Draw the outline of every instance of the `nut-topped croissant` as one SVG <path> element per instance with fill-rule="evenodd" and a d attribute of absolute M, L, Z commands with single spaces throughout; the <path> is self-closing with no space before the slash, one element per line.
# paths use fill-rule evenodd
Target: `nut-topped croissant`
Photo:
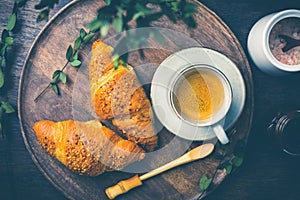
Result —
<path fill-rule="evenodd" d="M 35 123 L 33 128 L 36 133 L 38 140 L 41 145 L 48 153 L 56 158 L 68 168 L 79 173 L 94 176 L 98 175 L 106 171 L 115 170 L 119 170 L 131 163 L 143 159 L 146 153 L 137 145 L 133 142 L 123 139 L 114 132 L 101 124 L 99 120 L 94 120 L 86 122 L 78 122 L 73 120 L 69 120 L 60 122 L 55 122 L 47 120 L 43 120 Z"/>
<path fill-rule="evenodd" d="M 139 82 L 135 72 L 131 66 L 127 64 L 125 66 L 119 65 L 117 69 L 114 69 L 111 55 L 113 48 L 99 40 L 92 45 L 92 54 L 89 68 L 90 74 L 90 83 L 92 104 L 97 115 L 104 119 L 111 119 L 116 127 L 130 140 L 139 143 L 146 149 L 151 151 L 157 146 L 157 138 L 154 126 L 154 118 L 149 99 L 147 97 L 143 88 Z"/>

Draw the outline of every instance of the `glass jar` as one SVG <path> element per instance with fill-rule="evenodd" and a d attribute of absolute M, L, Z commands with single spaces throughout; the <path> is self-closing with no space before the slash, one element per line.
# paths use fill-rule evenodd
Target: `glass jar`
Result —
<path fill-rule="evenodd" d="M 268 127 L 268 133 L 270 137 L 274 139 L 275 143 L 286 153 L 290 155 L 296 156 L 300 156 L 300 110 L 296 110 L 290 112 L 286 114 L 280 113 L 272 120 Z"/>

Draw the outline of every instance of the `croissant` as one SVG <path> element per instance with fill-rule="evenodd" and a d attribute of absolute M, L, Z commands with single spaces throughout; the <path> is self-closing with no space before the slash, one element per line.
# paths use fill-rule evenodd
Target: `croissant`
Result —
<path fill-rule="evenodd" d="M 123 139 L 110 129 L 102 125 L 100 121 L 96 120 L 85 122 L 81 122 L 70 120 L 59 122 L 55 122 L 47 120 L 43 120 L 35 123 L 33 128 L 41 145 L 48 153 L 56 158 L 68 168 L 81 174 L 84 174 L 92 176 L 96 176 L 106 171 L 115 170 L 119 170 L 131 163 L 143 159 L 146 153 L 137 145 L 133 142 Z"/>
<path fill-rule="evenodd" d="M 92 54 L 89 67 L 91 96 L 92 104 L 97 115 L 103 119 L 111 119 L 114 125 L 130 140 L 139 143 L 147 150 L 152 151 L 157 145 L 157 140 L 156 131 L 154 125 L 154 118 L 149 99 L 147 97 L 143 88 L 139 82 L 134 70 L 130 65 L 119 65 L 117 69 L 114 69 L 111 55 L 113 48 L 99 40 L 94 42 L 92 48 Z"/>

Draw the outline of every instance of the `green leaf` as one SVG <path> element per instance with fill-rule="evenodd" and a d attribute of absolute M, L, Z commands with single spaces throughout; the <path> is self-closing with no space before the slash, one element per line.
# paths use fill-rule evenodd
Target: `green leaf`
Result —
<path fill-rule="evenodd" d="M 230 174 L 232 170 L 232 165 L 228 164 L 230 165 L 228 165 L 225 167 L 226 173 L 226 174 Z"/>
<path fill-rule="evenodd" d="M 243 162 L 243 157 L 240 157 L 239 156 L 235 157 L 232 161 L 232 164 L 237 167 L 241 166 L 241 165 Z"/>
<path fill-rule="evenodd" d="M 118 67 L 120 63 L 120 56 L 117 54 L 113 54 L 112 59 L 112 60 L 114 64 L 114 69 L 116 70 Z"/>
<path fill-rule="evenodd" d="M 81 37 L 79 37 L 75 40 L 74 45 L 74 49 L 77 50 L 80 48 L 82 41 Z"/>
<path fill-rule="evenodd" d="M 57 82 L 59 78 L 61 73 L 63 73 L 59 70 L 57 70 L 53 73 L 51 83 L 53 83 L 53 84 Z"/>
<path fill-rule="evenodd" d="M 121 57 L 117 54 L 113 54 L 111 59 L 112 59 L 113 62 L 119 59 Z"/>
<path fill-rule="evenodd" d="M 81 65 L 81 61 L 79 60 L 74 60 L 69 63 L 74 67 L 79 67 Z"/>
<path fill-rule="evenodd" d="M 142 13 L 144 15 L 151 14 L 152 13 L 152 9 L 147 7 L 146 6 L 139 3 L 135 4 L 134 8 L 138 11 Z"/>
<path fill-rule="evenodd" d="M 8 46 L 6 43 L 1 49 L 1 53 L 0 51 L 2 57 L 5 57 L 6 51 L 6 50 Z"/>
<path fill-rule="evenodd" d="M 184 7 L 185 17 L 189 17 L 195 13 L 197 12 L 198 7 L 199 6 L 193 3 L 186 3 Z"/>
<path fill-rule="evenodd" d="M 206 174 L 202 174 L 199 185 L 201 190 L 203 191 L 207 189 L 211 183 L 212 182 L 212 178 L 208 178 Z"/>
<path fill-rule="evenodd" d="M 51 86 L 53 91 L 58 95 L 59 95 L 59 89 L 57 85 L 56 84 L 52 84 L 52 86 Z"/>
<path fill-rule="evenodd" d="M 4 84 L 4 74 L 0 66 L 0 88 L 2 88 Z M 3 58 L 2 57 L 2 59 L 3 59 Z"/>
<path fill-rule="evenodd" d="M 14 39 L 13 38 L 9 36 L 10 37 L 6 37 L 5 39 L 5 43 L 9 46 L 13 45 L 14 41 Z"/>
<path fill-rule="evenodd" d="M 129 55 L 129 53 L 128 52 L 124 53 L 124 54 L 120 56 L 120 59 L 125 63 L 129 62 L 128 61 Z M 140 50 L 142 50 L 141 48 Z"/>
<path fill-rule="evenodd" d="M 6 63 L 6 58 L 4 57 L 2 57 L 0 65 L 1 64 L 0 68 L 1 67 L 5 67 Z"/>
<path fill-rule="evenodd" d="M 90 31 L 95 32 L 99 30 L 103 24 L 103 21 L 97 18 L 95 19 L 90 23 L 89 24 L 88 26 Z"/>
<path fill-rule="evenodd" d="M 38 23 L 44 20 L 47 20 L 49 15 L 49 9 L 46 9 L 41 12 L 39 14 L 36 20 L 37 24 Z"/>
<path fill-rule="evenodd" d="M 12 31 L 15 26 L 16 22 L 16 14 L 14 13 L 12 14 L 11 14 L 8 20 L 6 28 L 8 31 Z"/>
<path fill-rule="evenodd" d="M 69 46 L 66 53 L 66 58 L 69 62 L 73 54 L 73 49 L 71 45 L 69 45 Z"/>
<path fill-rule="evenodd" d="M 2 32 L 1 38 L 3 42 L 4 40 L 5 42 L 5 38 L 9 36 L 9 33 L 5 28 Z"/>
<path fill-rule="evenodd" d="M 106 5 L 110 5 L 111 4 L 111 0 L 105 0 Z"/>
<path fill-rule="evenodd" d="M 2 128 L 3 130 L 1 120 L 0 122 L 0 133 L 2 133 Z M 1 116 L 0 115 L 0 117 L 1 117 Z"/>
<path fill-rule="evenodd" d="M 136 20 L 140 17 L 143 16 L 150 15 L 152 13 L 152 9 L 147 7 L 148 6 L 138 3 L 134 6 L 134 7 L 137 12 L 133 15 L 133 19 Z"/>
<path fill-rule="evenodd" d="M 138 12 L 133 15 L 133 19 L 136 20 L 140 17 L 143 16 L 144 13 L 140 11 Z"/>
<path fill-rule="evenodd" d="M 165 5 L 161 5 L 161 8 L 166 16 L 174 23 L 178 22 L 177 21 L 173 11 L 171 8 Z"/>
<path fill-rule="evenodd" d="M 67 77 L 65 73 L 61 72 L 59 76 L 59 78 L 61 81 L 61 82 L 65 84 L 67 81 Z"/>
<path fill-rule="evenodd" d="M 84 29 L 80 29 L 80 38 L 83 40 L 87 33 L 86 32 Z"/>
<path fill-rule="evenodd" d="M 109 24 L 108 23 L 104 23 L 106 24 L 102 25 L 100 31 L 102 36 L 106 36 L 108 34 L 109 28 Z"/>
<path fill-rule="evenodd" d="M 179 12 L 179 2 L 172 2 L 171 5 L 172 10 L 175 12 Z"/>
<path fill-rule="evenodd" d="M 1 104 L 1 106 L 4 110 L 6 114 L 9 114 L 15 112 L 14 108 L 7 102 L 2 101 Z"/>
<path fill-rule="evenodd" d="M 112 63 L 114 63 L 114 69 L 117 70 L 120 64 L 120 61 L 119 63 L 120 60 L 116 60 Z"/>
<path fill-rule="evenodd" d="M 73 55 L 71 59 L 71 61 L 78 60 L 79 54 L 77 50 Z"/>
<path fill-rule="evenodd" d="M 121 33 L 123 29 L 123 19 L 120 15 L 120 17 L 114 18 L 112 22 L 112 24 L 117 33 Z"/>
<path fill-rule="evenodd" d="M 96 34 L 92 32 L 88 34 L 84 37 L 83 41 L 84 39 L 84 42 L 87 42 L 92 39 L 95 35 Z"/>

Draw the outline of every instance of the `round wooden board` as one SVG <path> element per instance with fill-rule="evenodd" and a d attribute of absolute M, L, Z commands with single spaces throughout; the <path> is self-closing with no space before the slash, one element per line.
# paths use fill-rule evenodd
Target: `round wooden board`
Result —
<path fill-rule="evenodd" d="M 65 71 L 68 75 L 68 85 L 60 85 L 61 96 L 56 96 L 53 91 L 46 92 L 36 104 L 33 99 L 47 86 L 51 78 L 51 74 L 65 64 L 65 53 L 67 48 L 78 36 L 80 28 L 85 27 L 95 16 L 99 7 L 104 5 L 104 1 L 90 0 L 85 1 L 74 1 L 61 10 L 44 28 L 34 42 L 24 65 L 20 82 L 18 105 L 20 123 L 24 140 L 28 150 L 36 164 L 47 178 L 70 199 L 107 199 L 104 189 L 123 179 L 133 176 L 134 174 L 122 172 L 108 172 L 96 177 L 81 176 L 67 169 L 59 162 L 47 154 L 39 144 L 32 129 L 34 122 L 44 119 L 59 121 L 73 118 L 72 111 L 72 94 L 74 83 L 76 79 L 77 69 L 69 67 Z M 121 199 L 192 199 L 205 196 L 223 181 L 226 176 L 226 169 L 218 169 L 219 165 L 232 159 L 234 149 L 247 141 L 252 121 L 253 103 L 253 93 L 252 76 L 249 64 L 242 48 L 235 36 L 220 18 L 199 2 L 199 11 L 195 16 L 198 25 L 197 29 L 188 29 L 183 23 L 174 24 L 166 19 L 156 22 L 152 25 L 182 32 L 195 40 L 205 47 L 213 49 L 227 56 L 236 64 L 244 78 L 246 89 L 246 100 L 243 112 L 229 132 L 231 139 L 230 144 L 223 148 L 217 143 L 215 152 L 207 158 L 174 169 L 144 182 L 143 186 L 135 189 L 126 194 L 119 197 Z M 159 63 L 167 57 L 171 52 L 157 52 L 150 50 L 146 52 L 146 58 L 153 63 Z M 204 194 L 199 187 L 200 178 L 203 173 L 213 178 L 213 183 Z M 164 145 L 173 135 L 164 129 L 159 134 L 160 146 Z M 81 52 L 82 60 L 88 62 L 88 54 L 90 53 L 91 43 L 82 47 Z M 153 72 L 139 69 L 138 73 L 139 77 L 151 78 Z M 194 142 L 191 146 L 199 145 L 199 142 Z M 149 88 L 145 90 L 149 95 Z M 159 161 L 163 162 L 164 158 L 162 157 Z"/>

